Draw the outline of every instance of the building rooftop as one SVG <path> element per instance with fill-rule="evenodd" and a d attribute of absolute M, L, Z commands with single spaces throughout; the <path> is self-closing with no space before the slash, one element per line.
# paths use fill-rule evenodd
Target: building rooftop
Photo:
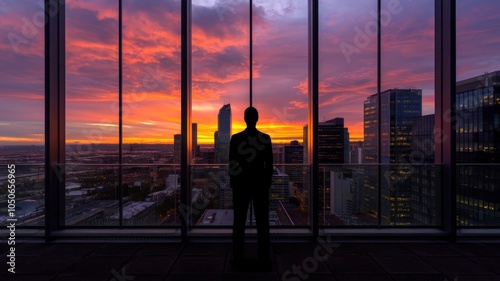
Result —
<path fill-rule="evenodd" d="M 234 213 L 233 209 L 206 209 L 200 218 L 197 224 L 199 226 L 231 226 L 233 223 Z"/>

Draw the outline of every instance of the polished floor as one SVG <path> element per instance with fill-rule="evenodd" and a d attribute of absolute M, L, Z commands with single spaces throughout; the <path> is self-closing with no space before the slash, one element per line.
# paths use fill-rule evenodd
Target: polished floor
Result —
<path fill-rule="evenodd" d="M 465 281 L 500 280 L 500 244 L 474 243 L 349 243 L 337 244 L 325 241 L 314 243 L 272 243 L 273 270 L 269 272 L 235 272 L 230 265 L 231 255 L 231 243 L 49 243 L 18 243 L 16 250 L 15 274 L 8 273 L 5 259 L 8 254 L 6 242 L 0 245 L 2 266 L 1 280 L 27 280 L 31 281 L 44 280 L 114 280 L 119 281 L 138 280 L 256 280 L 260 281 L 275 280 L 288 280 L 292 281 L 309 280 L 434 280 L 439 281 L 448 280 Z M 248 244 L 247 253 L 249 257 L 256 256 L 255 244 Z"/>

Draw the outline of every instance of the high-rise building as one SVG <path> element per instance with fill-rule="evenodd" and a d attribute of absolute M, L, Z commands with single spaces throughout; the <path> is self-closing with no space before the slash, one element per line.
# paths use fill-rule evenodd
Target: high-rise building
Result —
<path fill-rule="evenodd" d="M 290 182 L 292 183 L 293 187 L 297 188 L 300 193 L 303 189 L 303 186 L 305 174 L 305 167 L 303 166 L 304 160 L 303 161 L 304 151 L 304 146 L 299 144 L 299 142 L 295 140 L 296 141 L 291 141 L 290 145 L 284 145 L 284 164 L 296 164 L 296 166 L 288 165 L 284 167 L 286 172 L 289 176 Z"/>
<path fill-rule="evenodd" d="M 352 174 L 352 170 L 345 170 L 341 172 L 330 171 L 331 195 L 331 208 L 330 213 L 340 217 L 351 216 L 353 213 L 353 202 L 355 198 L 354 193 Z"/>
<path fill-rule="evenodd" d="M 344 163 L 348 163 L 349 151 L 349 135 L 348 128 L 344 127 L 344 118 L 335 118 L 327 121 L 318 123 L 318 159 L 315 160 L 321 164 Z M 307 129 L 308 131 L 308 125 L 304 125 L 304 147 L 306 147 L 308 140 Z M 308 159 L 307 153 L 308 153 L 307 149 L 304 149 L 304 162 Z"/>
<path fill-rule="evenodd" d="M 383 164 L 409 163 L 409 157 L 411 153 L 411 132 L 414 119 L 422 115 L 422 89 L 391 89 L 380 93 L 381 109 L 378 108 L 378 93 L 368 97 L 364 104 L 364 163 Z M 410 205 L 411 181 L 406 172 L 408 168 L 404 165 L 391 165 L 389 166 L 381 166 L 381 187 L 378 181 L 378 169 L 367 169 L 364 190 L 364 212 L 375 217 L 381 216 L 382 223 L 388 225 L 411 225 Z M 381 137 L 377 134 L 380 121 Z M 380 195 L 381 206 L 378 205 Z M 381 211 L 379 215 L 379 206 Z"/>
<path fill-rule="evenodd" d="M 500 70 L 461 81 L 457 82 L 456 89 L 456 144 L 457 150 L 456 154 L 457 170 L 457 208 L 458 224 L 462 226 L 483 226 L 500 225 L 500 165 L 490 165 L 500 163 Z"/>
<path fill-rule="evenodd" d="M 352 164 L 359 164 L 363 163 L 363 142 L 361 141 L 356 142 L 350 143 L 349 158 L 349 163 Z"/>
<path fill-rule="evenodd" d="M 225 104 L 220 108 L 218 115 L 218 131 L 214 132 L 215 148 L 215 163 L 219 163 L 221 164 L 229 162 L 229 146 L 232 133 L 232 120 L 231 109 L 230 104 Z"/>
<path fill-rule="evenodd" d="M 435 152 L 434 129 L 435 123 L 434 118 L 434 114 L 415 118 L 412 127 L 411 156 L 410 161 L 411 167 L 410 171 L 411 183 L 411 224 L 415 226 L 421 225 L 424 226 L 435 226 L 440 224 L 441 213 L 440 212 L 440 172 L 439 167 L 435 166 Z"/>
<path fill-rule="evenodd" d="M 303 158 L 304 146 L 299 144 L 300 143 L 296 140 L 290 142 L 290 145 L 285 145 L 284 148 L 284 163 L 287 164 L 303 164 Z"/>
<path fill-rule="evenodd" d="M 219 204 L 221 209 L 233 208 L 232 191 L 230 184 L 230 178 L 228 172 L 228 170 L 226 166 L 222 166 L 218 168 L 217 176 L 213 178 L 215 179 L 213 180 L 217 180 L 217 186 L 215 187 L 219 189 Z"/>
<path fill-rule="evenodd" d="M 344 127 L 344 118 L 335 118 L 327 121 L 318 123 L 318 159 L 314 160 L 321 164 L 336 164 L 349 163 L 349 135 L 348 128 Z M 326 196 L 319 198 L 320 209 L 324 208 L 328 213 L 330 209 L 330 176 L 326 169 L 321 169 L 320 167 L 319 175 L 321 179 L 319 182 L 318 187 L 320 194 L 324 194 Z M 307 144 L 307 128 L 308 124 L 304 128 L 304 144 Z M 304 149 L 304 158 L 308 160 L 307 149 Z"/>
<path fill-rule="evenodd" d="M 284 162 L 284 146 L 278 144 L 274 144 L 272 148 L 273 152 L 273 162 L 275 165 L 278 164 L 283 164 Z"/>
<path fill-rule="evenodd" d="M 272 178 L 272 182 L 270 190 L 270 201 L 269 199 L 270 206 L 269 211 L 277 211 L 278 207 L 280 201 L 287 205 L 290 197 L 291 197 L 291 193 L 289 181 L 289 176 L 278 168 L 274 168 Z"/>
<path fill-rule="evenodd" d="M 349 136 L 348 129 L 344 125 L 344 118 L 335 118 L 318 124 L 318 159 L 319 163 L 348 163 L 349 147 Z"/>

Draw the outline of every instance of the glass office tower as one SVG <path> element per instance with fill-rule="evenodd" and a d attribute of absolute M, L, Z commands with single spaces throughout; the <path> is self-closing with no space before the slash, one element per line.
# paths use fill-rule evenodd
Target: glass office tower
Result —
<path fill-rule="evenodd" d="M 229 145 L 232 134 L 232 129 L 231 108 L 230 104 L 224 104 L 220 109 L 218 115 L 218 131 L 214 134 L 216 134 L 215 141 L 215 163 L 219 163 L 221 164 L 228 163 L 229 151 Z"/>
<path fill-rule="evenodd" d="M 471 226 L 500 225 L 500 170 L 496 164 L 500 163 L 500 70 L 457 82 L 456 106 L 457 114 L 456 122 L 457 188 L 457 203 L 458 223 L 462 226 Z"/>
<path fill-rule="evenodd" d="M 365 113 L 364 118 L 365 152 L 365 163 L 400 164 L 409 163 L 409 157 L 411 153 L 411 136 L 413 120 L 422 115 L 422 90 L 416 89 L 389 89 L 380 94 L 381 106 L 379 110 L 378 95 L 372 95 L 365 101 L 364 106 Z M 364 202 L 366 211 L 375 217 L 379 212 L 378 207 L 378 197 L 374 192 L 378 186 L 381 190 L 380 210 L 383 223 L 393 225 L 411 225 L 411 208 L 410 204 L 411 190 L 411 184 L 406 167 L 399 165 L 392 165 L 387 169 L 383 170 L 384 175 L 380 185 L 377 178 L 369 175 L 365 176 L 365 185 L 364 192 L 366 193 Z M 380 138 L 378 130 L 377 123 L 380 123 Z M 377 138 L 380 140 L 380 148 L 378 145 Z M 380 153 L 380 157 L 376 156 Z"/>

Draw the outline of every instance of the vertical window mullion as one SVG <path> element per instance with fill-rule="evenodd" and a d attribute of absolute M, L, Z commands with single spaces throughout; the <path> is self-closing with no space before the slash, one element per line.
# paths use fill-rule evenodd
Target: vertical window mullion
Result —
<path fill-rule="evenodd" d="M 121 227 L 123 224 L 123 196 L 122 192 L 123 178 L 123 163 L 122 159 L 123 131 L 123 113 L 122 109 L 123 103 L 123 58 L 122 45 L 123 41 L 122 26 L 123 25 L 122 18 L 122 0 L 119 0 L 118 22 L 119 34 L 119 40 L 118 44 L 119 52 L 119 57 L 118 61 L 119 65 L 119 103 L 119 153 L 118 162 L 119 166 L 118 173 L 118 182 L 119 216 L 119 226 Z"/>
<path fill-rule="evenodd" d="M 189 206 L 190 169 L 191 151 L 190 147 L 191 141 L 191 69 L 191 0 L 185 0 L 181 2 L 181 206 Z M 187 237 L 190 217 L 189 208 L 184 208 L 188 215 L 181 216 L 181 238 L 183 242 L 187 242 Z"/>
<path fill-rule="evenodd" d="M 61 228 L 64 224 L 65 210 L 64 206 L 65 158 L 65 5 L 64 1 L 53 1 L 45 0 L 46 17 L 44 49 L 45 47 L 45 240 L 48 242 L 53 240 L 53 232 Z M 48 16 L 53 13 L 49 11 L 51 4 L 56 5 L 57 13 L 53 16 Z"/>
<path fill-rule="evenodd" d="M 253 0 L 249 0 L 249 6 L 250 4 L 249 11 L 249 106 L 253 106 Z"/>
<path fill-rule="evenodd" d="M 382 138 L 381 121 L 382 113 L 381 90 L 381 50 L 381 41 L 382 37 L 381 24 L 381 0 L 377 0 L 377 145 L 377 164 L 378 168 L 377 171 L 378 199 L 378 227 L 380 228 L 382 224 L 381 222 L 382 204 L 382 177 L 383 169 L 381 159 L 382 153 Z M 388 184 L 390 185 L 390 181 Z"/>
<path fill-rule="evenodd" d="M 308 141 L 308 147 L 303 148 L 308 150 L 308 163 L 310 167 L 310 179 L 312 198 L 311 222 L 312 234 L 313 239 L 317 238 L 319 234 L 319 210 L 318 171 L 319 167 L 318 160 L 318 134 L 317 130 L 319 117 L 319 35 L 319 0 L 309 0 L 308 5 L 309 12 L 308 16 L 309 28 L 309 32 L 308 36 L 309 40 L 309 65 L 308 74 L 309 100 Z"/>

